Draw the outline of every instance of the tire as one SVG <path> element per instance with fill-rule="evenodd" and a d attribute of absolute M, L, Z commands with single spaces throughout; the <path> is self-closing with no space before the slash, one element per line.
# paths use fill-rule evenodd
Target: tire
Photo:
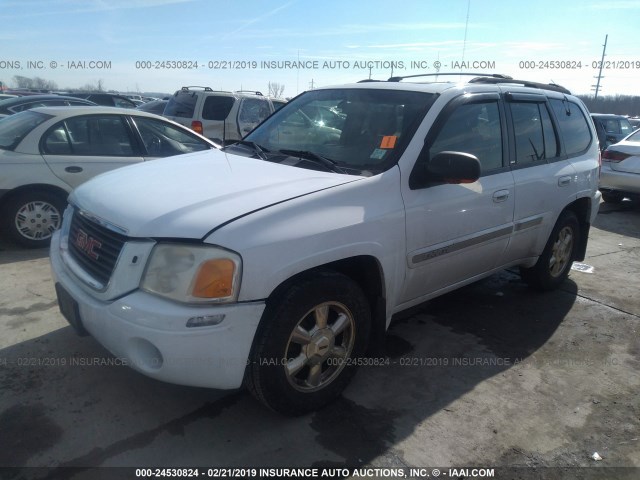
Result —
<path fill-rule="evenodd" d="M 50 243 L 53 232 L 61 227 L 63 213 L 67 203 L 61 196 L 45 191 L 34 191 L 17 195 L 9 200 L 5 206 L 5 227 L 8 234 L 16 243 L 28 248 L 46 248 Z"/>
<path fill-rule="evenodd" d="M 624 197 L 624 195 L 620 193 L 614 192 L 607 192 L 601 191 L 603 200 L 607 203 L 615 204 L 619 204 L 623 201 Z"/>
<path fill-rule="evenodd" d="M 536 264 L 530 268 L 520 268 L 521 278 L 530 286 L 538 290 L 545 291 L 553 290 L 559 287 L 567 278 L 574 258 L 580 235 L 580 226 L 576 216 L 572 211 L 566 210 L 561 213 L 554 227 L 545 247 Z"/>
<path fill-rule="evenodd" d="M 287 415 L 299 415 L 321 408 L 339 396 L 355 373 L 355 360 L 365 352 L 367 346 L 371 320 L 370 307 L 364 294 L 358 285 L 342 274 L 325 271 L 301 279 L 268 304 L 252 349 L 246 376 L 246 385 L 254 396 L 274 411 Z"/>

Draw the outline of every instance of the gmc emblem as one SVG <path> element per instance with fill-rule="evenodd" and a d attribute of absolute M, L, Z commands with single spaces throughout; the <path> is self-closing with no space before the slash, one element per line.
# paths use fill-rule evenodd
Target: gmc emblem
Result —
<path fill-rule="evenodd" d="M 82 229 L 78 229 L 76 236 L 74 240 L 74 244 L 79 250 L 83 251 L 86 255 L 95 260 L 98 260 L 99 254 L 95 250 L 101 248 L 102 244 L 100 241 L 90 236 L 84 231 Z"/>

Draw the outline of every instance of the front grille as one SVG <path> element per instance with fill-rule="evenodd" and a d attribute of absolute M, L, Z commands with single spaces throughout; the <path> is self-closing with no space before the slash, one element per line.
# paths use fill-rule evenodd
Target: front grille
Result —
<path fill-rule="evenodd" d="M 81 215 L 78 211 L 74 211 L 69 232 L 69 252 L 72 258 L 92 277 L 104 285 L 108 283 L 122 248 L 127 239 L 127 237 L 111 230 Z"/>

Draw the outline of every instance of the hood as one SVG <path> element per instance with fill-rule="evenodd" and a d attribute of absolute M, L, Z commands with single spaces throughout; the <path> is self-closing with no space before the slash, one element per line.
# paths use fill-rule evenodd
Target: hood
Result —
<path fill-rule="evenodd" d="M 70 202 L 97 217 L 125 230 L 130 237 L 202 238 L 213 229 L 240 216 L 303 195 L 362 179 L 349 175 L 322 172 L 271 163 L 266 161 L 227 154 L 218 150 L 207 151 L 156 160 L 118 169 L 102 174 L 79 186 L 70 196 Z"/>

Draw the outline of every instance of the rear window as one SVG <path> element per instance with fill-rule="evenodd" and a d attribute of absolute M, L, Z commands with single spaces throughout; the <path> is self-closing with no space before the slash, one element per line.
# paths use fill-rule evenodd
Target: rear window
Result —
<path fill-rule="evenodd" d="M 193 118 L 196 104 L 198 96 L 193 92 L 179 92 L 170 99 L 164 111 L 164 115 L 169 116 L 188 118 Z"/>
<path fill-rule="evenodd" d="M 3 119 L 0 123 L 0 149 L 9 150 L 14 150 L 21 141 L 36 127 L 52 117 L 51 115 L 29 111 L 25 111 Z"/>
<path fill-rule="evenodd" d="M 564 141 L 567 156 L 579 154 L 587 149 L 591 142 L 591 133 L 588 122 L 579 106 L 576 104 L 567 100 L 560 100 L 552 99 L 550 102 L 559 124 L 560 131 Z"/>
<path fill-rule="evenodd" d="M 235 101 L 234 97 L 226 96 L 209 96 L 205 99 L 205 103 L 203 109 L 203 119 L 210 120 L 217 120 L 221 121 L 226 119 Z"/>

